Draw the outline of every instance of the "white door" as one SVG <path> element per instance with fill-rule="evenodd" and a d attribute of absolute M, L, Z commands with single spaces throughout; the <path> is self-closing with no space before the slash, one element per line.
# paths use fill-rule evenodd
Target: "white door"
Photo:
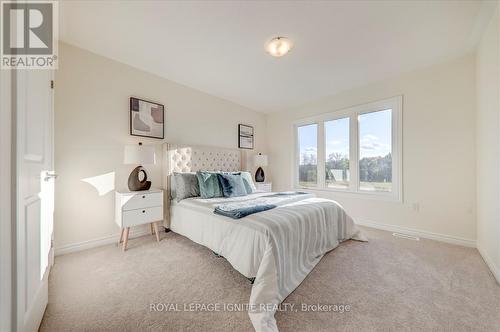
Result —
<path fill-rule="evenodd" d="M 37 331 L 48 301 L 48 276 L 52 262 L 51 242 L 53 227 L 54 181 L 53 170 L 53 97 L 51 83 L 53 72 L 49 70 L 16 70 L 17 135 L 17 239 L 17 331 Z"/>

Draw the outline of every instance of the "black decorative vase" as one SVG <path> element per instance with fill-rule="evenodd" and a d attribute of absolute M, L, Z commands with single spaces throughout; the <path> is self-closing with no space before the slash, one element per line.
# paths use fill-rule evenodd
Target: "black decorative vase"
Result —
<path fill-rule="evenodd" d="M 264 182 L 265 178 L 265 175 L 263 169 L 260 167 L 259 166 L 255 174 L 255 181 L 258 182 Z"/>
<path fill-rule="evenodd" d="M 147 174 L 145 170 L 142 166 L 138 166 L 133 170 L 129 176 L 128 181 L 128 187 L 130 191 L 140 191 L 149 190 L 151 186 L 151 181 L 147 181 Z M 144 177 L 141 181 L 139 178 L 139 175 L 142 171 Z"/>

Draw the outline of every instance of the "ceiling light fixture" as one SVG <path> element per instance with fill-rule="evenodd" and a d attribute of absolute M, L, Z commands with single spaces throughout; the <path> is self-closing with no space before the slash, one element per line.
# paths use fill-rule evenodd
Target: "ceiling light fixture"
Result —
<path fill-rule="evenodd" d="M 293 46 L 293 44 L 290 39 L 289 39 L 285 37 L 276 37 L 271 40 L 268 43 L 266 47 L 266 51 L 270 54 L 275 57 L 279 57 L 283 56 L 289 52 Z"/>

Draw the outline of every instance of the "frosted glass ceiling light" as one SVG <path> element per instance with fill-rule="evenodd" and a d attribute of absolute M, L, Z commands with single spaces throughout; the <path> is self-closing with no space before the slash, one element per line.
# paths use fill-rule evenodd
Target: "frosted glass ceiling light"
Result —
<path fill-rule="evenodd" d="M 273 56 L 278 57 L 280 57 L 288 53 L 293 46 L 293 44 L 290 39 L 289 39 L 285 37 L 277 37 L 269 41 L 266 47 L 266 51 Z"/>

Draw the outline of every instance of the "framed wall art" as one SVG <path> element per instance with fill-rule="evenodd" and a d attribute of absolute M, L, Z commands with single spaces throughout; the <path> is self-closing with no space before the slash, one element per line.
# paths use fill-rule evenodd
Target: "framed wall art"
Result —
<path fill-rule="evenodd" d="M 251 126 L 240 124 L 238 126 L 238 147 L 244 149 L 253 149 L 254 147 L 254 128 Z"/>
<path fill-rule="evenodd" d="M 141 99 L 134 97 L 130 97 L 130 135 L 137 136 L 164 139 L 164 105 Z"/>

